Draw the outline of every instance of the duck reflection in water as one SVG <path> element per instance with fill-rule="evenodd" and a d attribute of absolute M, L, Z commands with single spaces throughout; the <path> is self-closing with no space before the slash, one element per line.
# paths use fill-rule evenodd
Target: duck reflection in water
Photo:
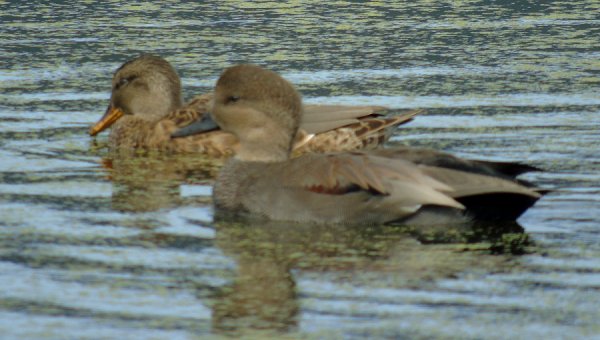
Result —
<path fill-rule="evenodd" d="M 106 157 L 102 159 L 102 166 L 106 173 L 107 178 L 112 182 L 113 189 L 111 199 L 113 209 L 118 211 L 137 212 L 147 212 L 170 208 L 174 208 L 182 205 L 203 203 L 210 204 L 210 197 L 181 197 L 181 183 L 205 184 L 210 186 L 223 161 L 218 159 L 188 154 L 171 154 L 151 152 L 126 154 L 120 153 L 111 153 Z"/>
<path fill-rule="evenodd" d="M 310 303 L 315 292 L 298 283 L 299 279 L 319 281 L 326 277 L 328 284 L 354 286 L 364 289 L 425 289 L 433 286 L 436 280 L 457 277 L 464 273 L 508 271 L 518 265 L 519 257 L 493 255 L 499 253 L 520 253 L 533 250 L 521 227 L 513 223 L 492 224 L 484 223 L 475 226 L 431 226 L 427 229 L 402 225 L 357 226 L 301 224 L 271 221 L 259 221 L 219 218 L 215 225 L 216 231 L 216 246 L 237 263 L 236 273 L 232 283 L 226 286 L 214 297 L 212 319 L 213 329 L 217 332 L 239 336 L 258 333 L 273 336 L 272 332 L 292 332 L 297 330 L 304 302 Z M 313 299 L 335 302 L 339 298 L 329 292 L 322 292 Z"/>

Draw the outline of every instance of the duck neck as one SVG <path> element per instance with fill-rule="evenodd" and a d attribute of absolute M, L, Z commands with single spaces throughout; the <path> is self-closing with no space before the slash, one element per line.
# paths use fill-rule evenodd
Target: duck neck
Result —
<path fill-rule="evenodd" d="M 254 138 L 251 136 L 246 136 L 246 138 L 240 140 L 240 145 L 238 150 L 237 150 L 235 158 L 242 161 L 257 162 L 280 162 L 289 159 L 291 142 L 290 137 L 283 133 L 276 134 L 270 134 L 267 139 L 263 134 Z"/>

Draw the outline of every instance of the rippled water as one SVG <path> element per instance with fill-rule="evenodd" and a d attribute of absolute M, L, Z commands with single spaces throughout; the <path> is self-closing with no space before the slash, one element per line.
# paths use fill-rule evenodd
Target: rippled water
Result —
<path fill-rule="evenodd" d="M 488 1 L 385 3 L 228 2 L 155 4 L 28 2 L 0 2 L 0 254 L 0 338 L 182 338 L 226 335 L 355 338 L 600 338 L 600 98 L 600 3 L 580 0 L 503 5 Z M 253 226 L 212 224 L 211 179 L 219 165 L 200 157 L 157 155 L 121 158 L 108 154 L 105 135 L 93 141 L 86 132 L 107 106 L 111 74 L 121 63 L 143 51 L 164 55 L 182 74 L 186 97 L 209 90 L 223 68 L 238 62 L 257 63 L 275 69 L 297 85 L 307 102 L 387 105 L 395 108 L 425 107 L 428 112 L 397 132 L 390 143 L 438 148 L 464 156 L 496 160 L 520 160 L 547 170 L 526 175 L 526 179 L 553 190 L 519 220 L 523 228 L 460 230 L 414 230 L 392 227 L 360 228 L 265 225 Z"/>

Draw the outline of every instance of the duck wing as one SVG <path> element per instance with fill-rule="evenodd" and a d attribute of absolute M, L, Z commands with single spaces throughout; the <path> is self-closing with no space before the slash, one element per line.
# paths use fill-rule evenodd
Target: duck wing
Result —
<path fill-rule="evenodd" d="M 400 147 L 374 150 L 372 153 L 383 157 L 405 159 L 417 164 L 452 169 L 472 173 L 485 175 L 505 178 L 506 179 L 515 180 L 517 176 L 527 172 L 538 171 L 542 171 L 541 169 L 525 164 L 510 162 L 499 162 L 465 159 L 440 151 L 424 148 Z M 524 184 L 527 182 L 520 182 L 519 183 Z"/>
<path fill-rule="evenodd" d="M 194 122 L 201 120 L 204 115 L 208 114 L 210 107 L 210 102 L 214 96 L 211 92 L 206 94 L 198 95 L 193 98 L 182 107 L 170 113 L 165 119 L 165 120 L 173 122 L 177 128 L 182 128 L 189 125 Z"/>
<path fill-rule="evenodd" d="M 373 130 L 380 130 L 386 127 L 399 125 L 409 121 L 423 110 L 411 110 L 394 115 L 392 120 L 384 119 L 383 115 L 390 110 L 380 106 L 354 106 L 332 105 L 305 105 L 300 128 L 310 134 L 317 134 L 336 129 L 345 126 L 359 123 L 363 121 L 373 120 L 370 125 L 363 125 Z"/>
<path fill-rule="evenodd" d="M 373 149 L 387 141 L 396 127 L 409 122 L 423 110 L 410 110 L 391 116 L 380 116 L 370 107 L 353 107 L 323 106 L 326 110 L 322 112 L 315 110 L 306 117 L 297 135 L 293 150 L 294 155 L 306 153 L 319 153 Z"/>
<path fill-rule="evenodd" d="M 454 200 L 449 194 L 453 189 L 449 186 L 421 171 L 418 166 L 408 161 L 396 159 L 387 159 L 380 157 L 372 156 L 362 152 L 339 153 L 320 155 L 314 154 L 308 155 L 286 162 L 281 172 L 281 183 L 283 187 L 288 188 L 301 189 L 305 192 L 333 196 L 342 196 L 359 192 L 371 198 L 377 198 L 395 202 L 399 205 L 408 205 L 412 207 L 430 204 L 447 206 L 462 209 L 462 205 Z"/>
<path fill-rule="evenodd" d="M 403 147 L 383 150 L 375 150 L 371 153 L 394 159 L 403 159 L 419 165 L 421 171 L 452 188 L 448 195 L 464 205 L 469 213 L 476 218 L 488 220 L 514 220 L 532 206 L 547 191 L 536 187 L 529 183 L 516 178 L 519 174 L 530 171 L 541 171 L 537 168 L 517 163 L 503 162 L 494 162 L 464 159 L 445 153 L 433 150 Z"/>

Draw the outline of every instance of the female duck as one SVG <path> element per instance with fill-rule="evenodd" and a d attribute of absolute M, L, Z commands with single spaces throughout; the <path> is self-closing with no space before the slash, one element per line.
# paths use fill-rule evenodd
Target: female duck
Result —
<path fill-rule="evenodd" d="M 125 63 L 115 72 L 112 82 L 112 92 L 109 106 L 105 114 L 90 130 L 90 135 L 94 136 L 107 128 L 112 127 L 109 139 L 110 148 L 143 149 L 155 149 L 179 152 L 183 151 L 204 153 L 216 157 L 233 154 L 238 146 L 238 141 L 232 134 L 218 130 L 197 134 L 193 126 L 184 132 L 178 131 L 178 138 L 172 138 L 173 133 L 179 129 L 199 120 L 208 110 L 213 94 L 205 94 L 196 97 L 182 107 L 181 92 L 181 81 L 175 69 L 163 58 L 150 55 L 143 55 Z M 380 117 L 378 113 L 386 109 L 381 107 L 361 106 L 308 105 L 305 108 L 305 118 L 294 142 L 294 153 L 319 152 L 372 148 L 386 141 L 395 127 L 411 120 L 418 111 L 409 111 L 394 117 Z"/>

